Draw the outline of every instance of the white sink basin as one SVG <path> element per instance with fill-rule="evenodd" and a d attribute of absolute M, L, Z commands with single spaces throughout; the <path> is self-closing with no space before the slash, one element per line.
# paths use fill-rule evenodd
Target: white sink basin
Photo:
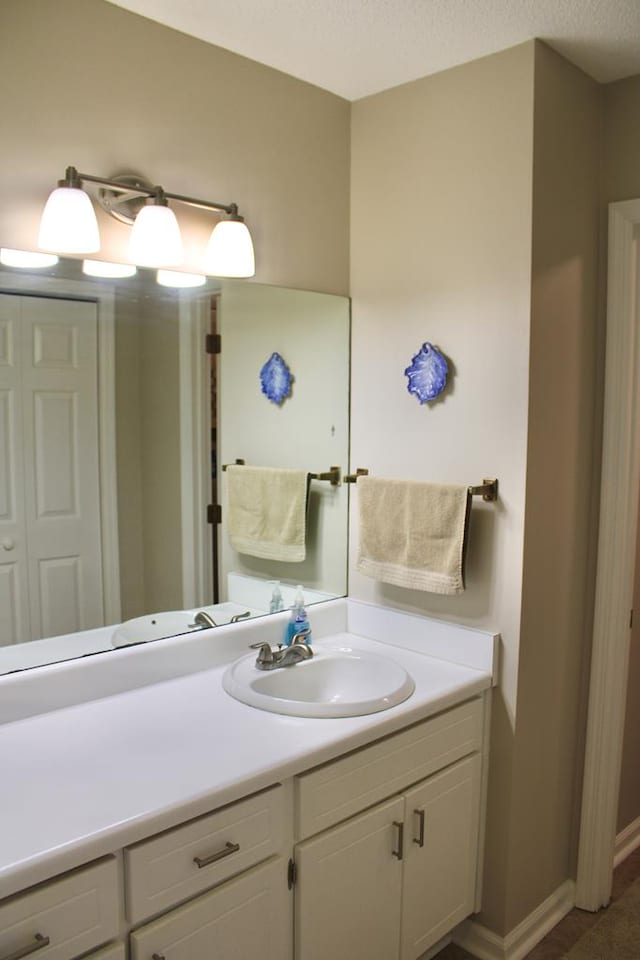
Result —
<path fill-rule="evenodd" d="M 332 718 L 365 715 L 385 710 L 406 700 L 414 690 L 414 683 L 403 667 L 391 659 L 346 647 L 314 647 L 314 658 L 296 664 L 267 671 L 256 669 L 256 654 L 238 660 L 228 668 L 223 676 L 223 687 L 226 692 L 239 701 L 269 712 L 304 717 Z"/>

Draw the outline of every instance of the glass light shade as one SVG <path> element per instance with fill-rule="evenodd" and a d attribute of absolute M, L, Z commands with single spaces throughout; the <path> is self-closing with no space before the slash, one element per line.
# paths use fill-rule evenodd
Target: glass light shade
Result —
<path fill-rule="evenodd" d="M 110 278 L 114 279 L 134 276 L 137 271 L 136 265 L 93 260 L 84 260 L 82 268 L 84 274 L 90 276 L 102 278 Z"/>
<path fill-rule="evenodd" d="M 143 207 L 138 214 L 133 226 L 129 244 L 129 255 L 132 261 L 138 265 L 152 267 L 169 267 L 179 265 L 182 260 L 182 243 L 179 226 L 174 213 L 167 205 L 151 204 Z"/>
<path fill-rule="evenodd" d="M 250 233 L 243 220 L 223 219 L 215 227 L 209 240 L 205 255 L 204 264 L 206 272 L 213 276 L 243 278 L 252 277 L 255 273 L 255 261 L 253 245 Z"/>
<path fill-rule="evenodd" d="M 97 252 L 100 248 L 100 240 L 97 219 L 91 200 L 85 191 L 76 187 L 58 187 L 50 194 L 42 214 L 38 245 L 41 249 L 50 250 L 65 254 L 77 254 Z"/>
<path fill-rule="evenodd" d="M 0 261 L 3 265 L 16 268 L 31 269 L 41 269 L 51 267 L 58 263 L 60 259 L 56 255 L 19 250 L 8 248 L 0 248 Z"/>
<path fill-rule="evenodd" d="M 203 286 L 206 282 L 207 278 L 203 275 L 166 270 L 157 270 L 157 283 L 163 286 L 178 288 L 189 288 Z"/>

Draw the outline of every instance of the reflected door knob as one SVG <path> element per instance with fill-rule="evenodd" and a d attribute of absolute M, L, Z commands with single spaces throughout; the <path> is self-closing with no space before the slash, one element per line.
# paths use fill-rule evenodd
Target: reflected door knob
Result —
<path fill-rule="evenodd" d="M 7 537 L 2 540 L 2 546 L 5 551 L 9 551 L 13 550 L 15 546 L 15 541 L 11 538 Z"/>

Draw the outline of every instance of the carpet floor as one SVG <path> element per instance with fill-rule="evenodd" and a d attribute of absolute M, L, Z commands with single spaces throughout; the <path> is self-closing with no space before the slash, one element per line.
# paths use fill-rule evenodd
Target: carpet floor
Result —
<path fill-rule="evenodd" d="M 612 900 L 609 907 L 596 913 L 592 913 L 575 908 L 528 954 L 525 960 L 640 960 L 640 847 L 614 870 Z M 451 943 L 441 951 L 433 960 L 476 960 L 470 953 Z"/>
<path fill-rule="evenodd" d="M 563 960 L 617 960 L 637 960 L 640 956 L 640 878 L 614 903 L 605 911 L 601 911 L 601 916 L 593 927 L 581 936 L 578 942 L 564 955 Z"/>

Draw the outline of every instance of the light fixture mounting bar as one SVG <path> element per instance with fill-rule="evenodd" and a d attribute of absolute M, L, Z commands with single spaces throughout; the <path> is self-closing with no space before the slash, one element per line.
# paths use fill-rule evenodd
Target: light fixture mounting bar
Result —
<path fill-rule="evenodd" d="M 169 192 L 159 185 L 150 186 L 136 185 L 136 193 L 152 197 L 160 195 L 192 206 L 204 209 L 220 211 L 234 217 L 238 215 L 238 207 L 236 203 L 226 204 L 219 202 L 204 200 L 184 195 Z M 75 183 L 79 181 L 86 181 L 106 186 L 118 191 L 125 192 L 131 188 L 125 186 L 121 180 L 105 178 L 77 171 L 75 167 L 67 167 L 66 179 Z"/>

